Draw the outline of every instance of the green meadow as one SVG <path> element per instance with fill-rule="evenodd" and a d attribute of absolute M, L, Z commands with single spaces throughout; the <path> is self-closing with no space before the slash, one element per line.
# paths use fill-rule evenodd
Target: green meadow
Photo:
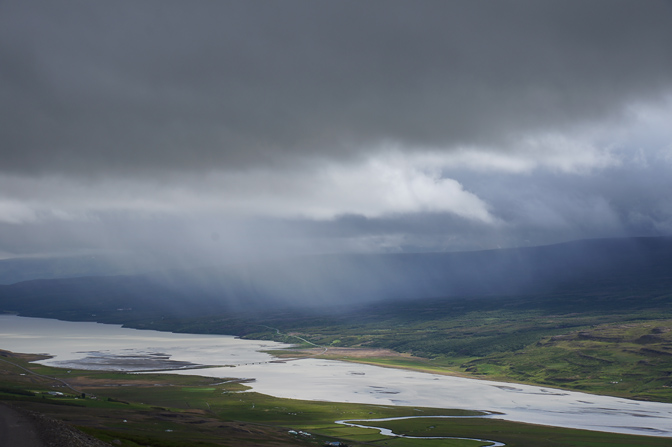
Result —
<path fill-rule="evenodd" d="M 588 294 L 563 294 L 533 297 L 528 296 L 434 299 L 388 302 L 383 306 L 371 306 L 327 316 L 300 312 L 257 315 L 246 318 L 223 315 L 185 319 L 142 320 L 126 321 L 127 326 L 180 332 L 233 334 L 252 339 L 269 339 L 295 344 L 300 348 L 310 349 L 319 346 L 324 354 L 314 349 L 307 355 L 395 367 L 540 385 L 642 400 L 672 402 L 672 295 L 664 291 L 626 290 L 619 292 Z M 346 349 L 366 350 L 366 355 L 350 355 Z M 378 355 L 377 350 L 386 350 L 385 355 Z"/>
<path fill-rule="evenodd" d="M 276 398 L 253 392 L 241 381 L 192 376 L 98 372 L 58 369 L 28 363 L 29 357 L 3 352 L 0 364 L 0 400 L 62 420 L 113 445 L 130 447 L 149 446 L 159 447 L 216 446 L 320 446 L 327 442 L 339 441 L 351 446 L 424 447 L 464 446 L 473 447 L 492 445 L 488 442 L 448 439 L 411 439 L 385 436 L 375 429 L 358 428 L 335 424 L 336 420 L 356 420 L 365 425 L 367 419 L 409 416 L 475 416 L 456 419 L 411 419 L 373 423 L 402 435 L 416 436 L 473 438 L 497 441 L 510 446 L 668 446 L 670 439 L 563 429 L 507 422 L 489 418 L 479 418 L 477 412 L 411 407 L 397 407 L 293 400 Z M 60 391 L 64 396 L 49 396 L 48 391 Z M 75 389 L 68 389 L 55 379 L 63 381 Z M 19 366 L 41 375 L 29 374 Z"/>

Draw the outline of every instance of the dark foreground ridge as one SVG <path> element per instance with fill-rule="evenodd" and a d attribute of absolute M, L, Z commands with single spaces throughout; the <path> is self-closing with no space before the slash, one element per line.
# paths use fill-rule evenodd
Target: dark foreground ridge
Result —
<path fill-rule="evenodd" d="M 0 403 L 0 447 L 110 447 L 110 445 L 80 431 L 61 421 L 55 420 L 38 413 L 5 405 Z"/>

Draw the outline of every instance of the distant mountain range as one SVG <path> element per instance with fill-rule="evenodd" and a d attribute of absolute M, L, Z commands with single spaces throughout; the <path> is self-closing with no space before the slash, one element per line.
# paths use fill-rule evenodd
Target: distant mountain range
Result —
<path fill-rule="evenodd" d="M 0 285 L 36 279 L 48 279 L 90 276 L 104 276 L 136 274 L 156 269 L 153 259 L 148 256 L 124 254 L 99 253 L 93 254 L 53 257 L 29 257 L 0 259 Z"/>
<path fill-rule="evenodd" d="M 537 247 L 450 253 L 352 255 L 331 255 L 299 257 L 278 261 L 213 268 L 170 270 L 136 275 L 96 276 L 38 279 L 0 285 L 0 310 L 18 312 L 24 315 L 82 318 L 100 313 L 151 313 L 171 315 L 201 315 L 216 312 L 247 312 L 292 307 L 297 309 L 332 310 L 387 300 L 460 297 L 545 296 L 556 294 L 607 295 L 611 292 L 653 295 L 672 295 L 672 238 L 625 238 L 587 240 Z M 0 265 L 0 277 L 11 277 L 4 269 L 18 265 L 3 261 Z"/>

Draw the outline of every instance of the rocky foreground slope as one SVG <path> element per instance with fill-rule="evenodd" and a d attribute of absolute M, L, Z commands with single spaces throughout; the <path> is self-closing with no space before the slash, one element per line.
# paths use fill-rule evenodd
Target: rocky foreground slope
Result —
<path fill-rule="evenodd" d="M 3 433 L 0 437 L 0 445 L 5 446 L 42 447 L 110 447 L 110 445 L 80 431 L 65 423 L 31 411 L 0 404 L 0 424 L 4 425 Z"/>

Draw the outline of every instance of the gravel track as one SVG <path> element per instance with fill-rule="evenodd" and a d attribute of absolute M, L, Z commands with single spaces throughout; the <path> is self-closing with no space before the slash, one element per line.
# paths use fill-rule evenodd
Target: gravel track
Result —
<path fill-rule="evenodd" d="M 61 421 L 56 420 L 37 413 L 0 403 L 0 447 L 110 447 L 110 445 L 84 433 Z"/>

